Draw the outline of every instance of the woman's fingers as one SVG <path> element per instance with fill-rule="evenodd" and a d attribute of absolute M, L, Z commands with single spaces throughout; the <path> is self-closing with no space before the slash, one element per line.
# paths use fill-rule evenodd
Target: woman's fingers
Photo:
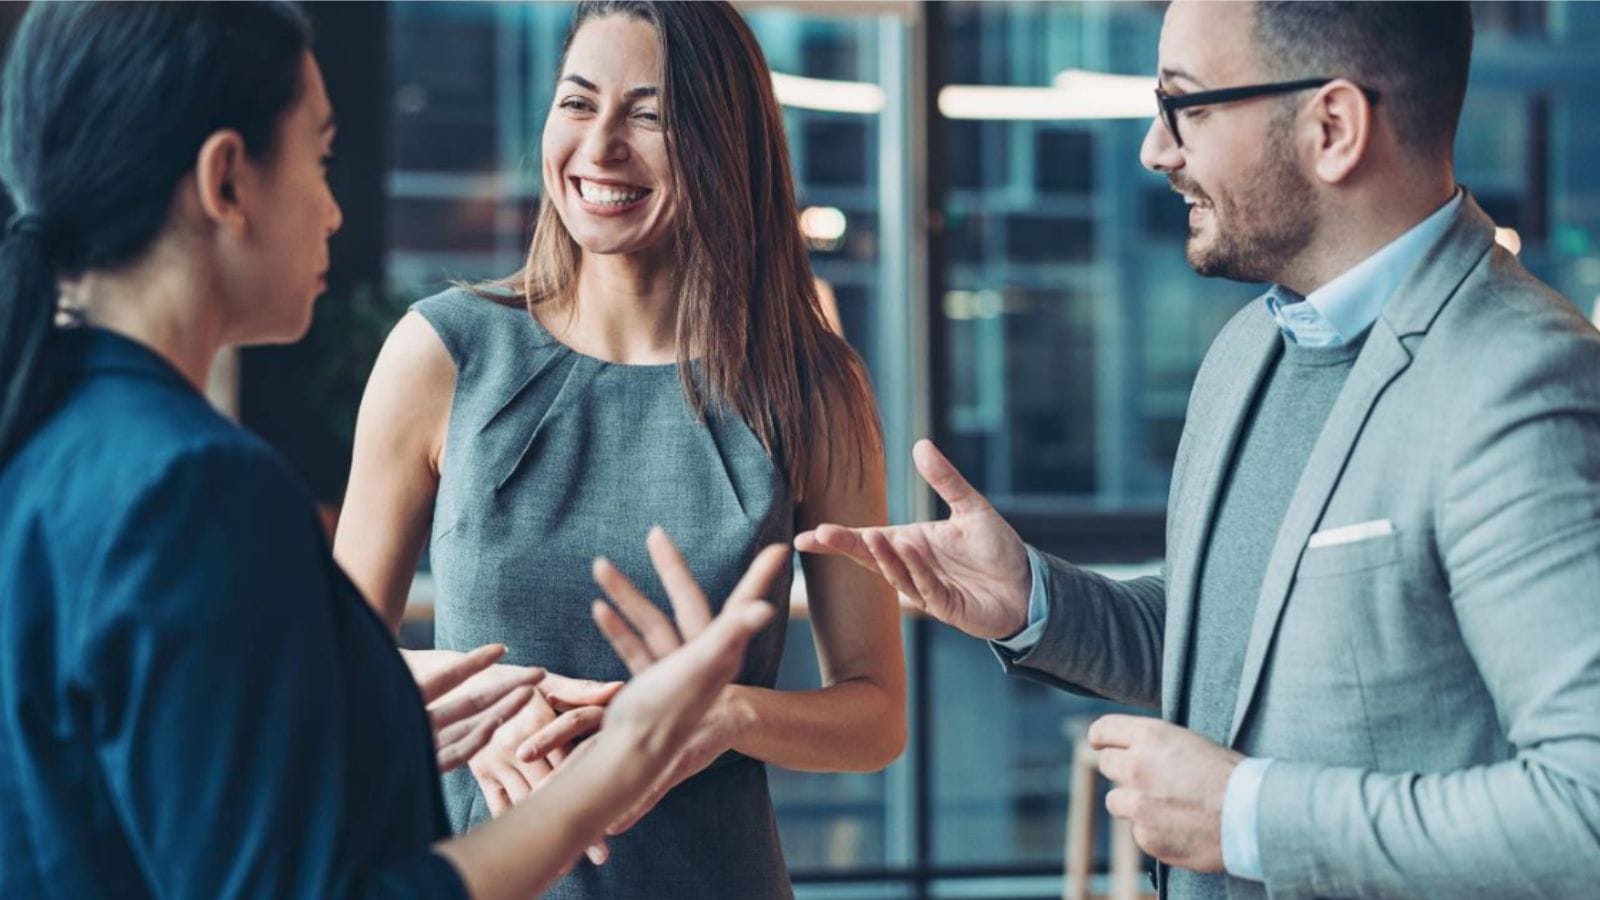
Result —
<path fill-rule="evenodd" d="M 769 599 L 775 581 L 791 558 L 793 552 L 789 546 L 782 544 L 773 544 L 758 553 L 730 594 L 723 608 L 735 603 L 744 603 Z"/>
<path fill-rule="evenodd" d="M 510 805 L 510 801 L 504 789 L 496 782 L 486 784 L 480 781 L 480 788 L 484 795 L 487 807 L 491 818 L 498 818 Z"/>
<path fill-rule="evenodd" d="M 634 675 L 704 631 L 713 620 L 710 608 L 680 551 L 665 532 L 658 528 L 651 530 L 647 543 L 652 562 L 672 604 L 677 623 L 676 627 L 608 559 L 596 558 L 593 577 L 615 604 L 615 609 L 600 602 L 592 610 L 596 623 Z M 725 606 L 739 605 L 764 600 L 792 554 L 787 545 L 772 545 L 759 552 L 729 597 Z"/>
<path fill-rule="evenodd" d="M 504 789 L 512 806 L 522 802 L 532 791 L 532 783 L 516 767 L 496 761 L 492 766 L 492 771 L 495 778 Z"/>
<path fill-rule="evenodd" d="M 435 732 L 470 717 L 498 703 L 508 694 L 539 683 L 547 674 L 540 668 L 502 667 L 502 669 L 471 681 L 457 690 L 449 692 L 427 709 Z"/>
<path fill-rule="evenodd" d="M 531 794 L 536 786 L 542 782 L 552 771 L 551 766 L 543 760 L 525 762 L 516 758 L 509 749 L 495 751 L 488 762 L 488 768 L 502 784 L 512 805 L 519 804 Z"/>
<path fill-rule="evenodd" d="M 662 528 L 653 527 L 647 537 L 647 547 L 652 563 L 673 608 L 678 630 L 686 641 L 701 632 L 708 625 L 712 618 L 708 602 L 681 552 Z"/>
<path fill-rule="evenodd" d="M 600 726 L 604 713 L 604 707 L 586 706 L 564 712 L 523 741 L 516 751 L 519 759 L 530 761 L 541 758 L 555 750 L 575 742 L 580 738 L 596 731 Z"/>
<path fill-rule="evenodd" d="M 637 675 L 655 662 L 656 658 L 638 635 L 616 610 L 601 600 L 595 600 L 592 607 L 592 616 L 598 627 L 631 673 Z"/>
<path fill-rule="evenodd" d="M 501 773 L 502 767 L 489 753 L 472 760 L 472 778 L 478 782 L 478 791 L 482 791 L 484 805 L 490 807 L 490 817 L 497 818 L 510 807 L 510 792 L 507 788 Z"/>
<path fill-rule="evenodd" d="M 770 604 L 759 603 L 726 610 L 698 637 L 662 665 L 673 664 L 677 667 L 669 677 L 682 678 L 684 690 L 699 698 L 708 706 L 716 691 L 729 682 L 737 672 L 748 641 L 774 618 L 775 610 Z"/>
<path fill-rule="evenodd" d="M 538 759 L 530 761 L 525 761 L 509 756 L 509 765 L 515 769 L 527 785 L 530 791 L 544 781 L 553 772 L 553 765 L 545 759 Z"/>
<path fill-rule="evenodd" d="M 486 746 L 500 728 L 515 717 L 535 696 L 535 690 L 532 686 L 522 685 L 509 692 L 490 708 L 470 717 L 464 718 L 436 730 L 436 743 L 440 746 L 474 740 L 481 736 L 482 746 Z"/>
<path fill-rule="evenodd" d="M 521 686 L 506 694 L 497 704 L 476 717 L 456 722 L 437 732 L 437 754 L 440 773 L 448 772 L 466 763 L 489 743 L 497 729 L 530 699 L 534 689 L 528 686 Z"/>
<path fill-rule="evenodd" d="M 540 692 L 554 709 L 569 709 L 584 706 L 602 706 L 608 703 L 623 686 L 621 681 L 603 682 L 569 677 L 549 672 L 539 685 Z"/>
<path fill-rule="evenodd" d="M 417 680 L 425 704 L 431 703 L 474 675 L 487 669 L 500 659 L 507 652 L 503 644 L 489 644 L 477 648 L 454 659 Z"/>
<path fill-rule="evenodd" d="M 613 602 L 622 616 L 640 635 L 653 658 L 661 658 L 681 644 L 681 639 L 672 623 L 608 559 L 597 558 L 592 569 L 595 580 Z"/>
<path fill-rule="evenodd" d="M 726 682 L 735 672 L 748 639 L 772 620 L 774 606 L 764 600 L 793 553 L 786 545 L 771 545 L 758 553 L 727 600 L 721 615 L 714 618 L 684 559 L 664 531 L 652 529 L 648 541 L 652 562 L 672 601 L 682 634 L 610 561 L 598 557 L 594 564 L 594 578 L 616 605 L 595 601 L 591 613 L 598 627 L 632 674 L 637 676 L 675 652 L 683 658 L 673 666 L 676 677 L 696 685 Z M 535 754 L 543 746 L 526 748 Z"/>

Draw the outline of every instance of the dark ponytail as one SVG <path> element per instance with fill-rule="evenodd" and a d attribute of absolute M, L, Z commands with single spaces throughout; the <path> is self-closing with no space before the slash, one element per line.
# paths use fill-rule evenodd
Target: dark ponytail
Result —
<path fill-rule="evenodd" d="M 50 261 L 50 229 L 39 226 L 39 218 L 24 215 L 14 219 L 0 247 L 0 325 L 0 365 L 5 373 L 4 394 L 0 398 L 0 461 L 7 457 L 15 439 L 31 425 L 38 406 L 40 358 L 54 318 L 56 290 L 55 273 Z"/>
<path fill-rule="evenodd" d="M 302 58 L 310 43 L 310 28 L 302 12 L 286 2 L 134 3 L 32 3 L 12 44 L 0 96 L 0 178 L 20 213 L 8 226 L 0 246 L 0 460 L 6 459 L 48 409 L 52 377 L 47 356 L 58 300 L 57 279 L 134 261 L 152 244 L 165 225 L 178 184 L 192 168 L 204 140 L 221 128 L 239 131 L 251 156 L 266 157 L 274 151 L 279 120 L 299 96 Z"/>

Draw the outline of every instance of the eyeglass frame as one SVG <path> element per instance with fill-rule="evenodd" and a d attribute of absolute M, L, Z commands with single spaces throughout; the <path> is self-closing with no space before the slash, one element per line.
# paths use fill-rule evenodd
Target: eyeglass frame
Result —
<path fill-rule="evenodd" d="M 1180 110 L 1281 94 L 1322 87 L 1339 79 L 1335 76 L 1242 86 L 1171 95 L 1158 85 L 1155 90 L 1159 113 L 1163 123 L 1179 148 L 1185 146 L 1179 129 L 1177 115 Z M 1377 89 L 1356 85 L 1372 104 L 1376 104 L 1381 96 Z"/>

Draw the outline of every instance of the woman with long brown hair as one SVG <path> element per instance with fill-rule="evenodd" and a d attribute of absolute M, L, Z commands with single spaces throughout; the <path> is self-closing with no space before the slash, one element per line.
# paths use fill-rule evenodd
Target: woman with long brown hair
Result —
<path fill-rule="evenodd" d="M 622 669 L 588 624 L 591 558 L 615 552 L 598 574 L 628 573 L 659 606 L 665 597 L 638 545 L 651 526 L 664 525 L 681 544 L 688 569 L 720 598 L 760 547 L 818 523 L 882 524 L 886 518 L 882 456 L 870 388 L 860 360 L 824 323 L 802 240 L 781 119 L 763 54 L 745 23 L 726 3 L 580 3 L 568 38 L 543 141 L 544 196 L 527 264 L 507 279 L 424 299 L 396 326 L 375 366 L 359 418 L 354 464 L 335 553 L 392 627 L 398 627 L 423 541 L 431 542 L 437 647 L 454 652 L 492 640 L 508 645 L 507 663 L 548 669 L 541 691 L 445 789 L 456 828 L 497 813 L 527 796 L 573 744 L 595 728 Z M 560 897 L 770 897 L 790 894 L 762 763 L 813 771 L 867 771 L 888 765 L 904 745 L 904 671 L 895 598 L 885 584 L 842 561 L 812 556 L 805 563 L 822 686 L 809 692 L 772 690 L 784 641 L 789 573 L 778 580 L 776 622 L 753 641 L 743 669 L 698 732 L 632 812 L 615 823 L 609 861 L 573 872 L 555 891 Z"/>

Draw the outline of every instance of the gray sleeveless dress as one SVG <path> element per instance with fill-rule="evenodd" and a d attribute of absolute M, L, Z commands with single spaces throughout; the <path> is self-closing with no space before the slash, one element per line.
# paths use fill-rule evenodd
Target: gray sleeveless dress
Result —
<path fill-rule="evenodd" d="M 663 610 L 671 610 L 644 550 L 648 528 L 659 523 L 674 537 L 714 607 L 720 605 L 762 545 L 792 540 L 794 509 L 785 474 L 742 420 L 731 414 L 697 422 L 683 397 L 676 365 L 620 366 L 580 354 L 555 340 L 527 311 L 452 288 L 412 306 L 432 325 L 455 361 L 457 378 L 429 547 L 436 589 L 435 630 L 437 647 L 463 651 L 493 641 L 508 645 L 506 661 L 596 680 L 626 679 L 628 673 L 590 619 L 590 603 L 601 593 L 590 577 L 592 558 L 606 555 Z M 630 831 L 611 840 L 611 859 L 600 868 L 583 861 L 546 896 L 560 898 L 762 898 L 791 896 L 762 763 L 730 752 L 677 788 Z M 779 619 L 751 643 L 738 683 L 770 687 L 775 680 L 786 629 L 786 604 L 779 604 Z M 488 817 L 484 800 L 466 768 L 445 776 L 445 798 L 453 826 L 458 832 Z M 787 597 L 791 573 L 787 570 L 773 596 Z"/>

